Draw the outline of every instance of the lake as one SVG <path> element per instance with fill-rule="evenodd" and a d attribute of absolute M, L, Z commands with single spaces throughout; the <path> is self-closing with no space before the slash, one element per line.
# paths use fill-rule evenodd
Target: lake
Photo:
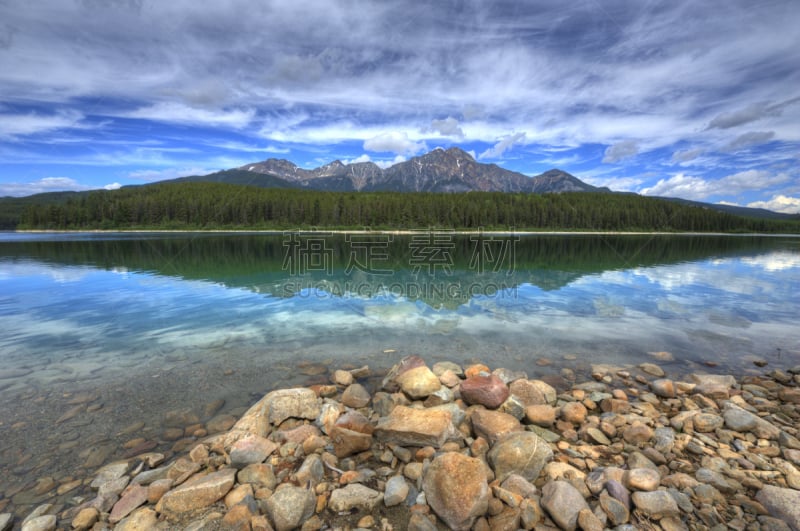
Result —
<path fill-rule="evenodd" d="M 325 369 L 367 364 L 374 369 L 387 368 L 407 354 L 419 354 L 429 362 L 479 360 L 490 366 L 524 370 L 532 377 L 563 375 L 565 370 L 588 377 L 594 364 L 625 366 L 655 361 L 673 376 L 699 370 L 739 374 L 800 365 L 800 236 L 750 236 L 559 234 L 459 234 L 422 231 L 410 234 L 356 233 L 99 233 L 84 234 L 0 233 L 0 428 L 4 441 L 0 456 L 0 488 L 6 502 L 33 503 L 26 489 L 40 476 L 75 473 L 126 453 L 123 443 L 140 435 L 162 450 L 173 444 L 163 439 L 164 411 L 185 409 L 236 413 L 276 386 L 310 383 Z"/>

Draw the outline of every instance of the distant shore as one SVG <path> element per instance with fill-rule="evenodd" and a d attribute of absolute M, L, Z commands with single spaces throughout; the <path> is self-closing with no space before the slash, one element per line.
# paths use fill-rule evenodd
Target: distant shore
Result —
<path fill-rule="evenodd" d="M 702 232 L 634 231 L 556 231 L 548 230 L 544 231 L 528 230 L 513 231 L 499 230 L 432 229 L 414 229 L 277 229 L 125 229 L 47 230 L 35 229 L 4 231 L 0 232 L 27 234 L 132 234 L 189 234 L 206 233 L 229 234 L 274 234 L 278 235 L 287 233 L 306 234 L 371 234 L 412 235 L 421 233 L 428 233 L 464 235 L 494 235 L 498 236 L 531 235 L 618 235 L 622 236 L 629 235 L 645 236 L 649 235 L 678 236 L 737 236 L 780 237 L 795 237 L 800 235 L 793 233 L 750 233 Z"/>

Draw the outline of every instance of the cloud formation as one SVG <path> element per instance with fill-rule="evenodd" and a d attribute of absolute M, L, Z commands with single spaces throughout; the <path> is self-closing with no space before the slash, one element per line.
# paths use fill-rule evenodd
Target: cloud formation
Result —
<path fill-rule="evenodd" d="M 622 160 L 636 155 L 639 151 L 639 147 L 637 142 L 632 140 L 626 140 L 614 144 L 607 148 L 604 156 L 602 160 L 603 163 L 616 163 Z"/>
<path fill-rule="evenodd" d="M 526 137 L 526 132 L 519 132 L 513 134 L 504 136 L 501 140 L 488 149 L 481 153 L 478 157 L 480 159 L 487 159 L 500 158 L 504 153 L 508 151 L 516 144 L 523 143 Z"/>
<path fill-rule="evenodd" d="M 387 132 L 364 141 L 363 148 L 368 151 L 383 152 L 392 152 L 399 155 L 414 155 L 426 149 L 425 142 L 416 142 L 411 140 L 406 132 Z"/>

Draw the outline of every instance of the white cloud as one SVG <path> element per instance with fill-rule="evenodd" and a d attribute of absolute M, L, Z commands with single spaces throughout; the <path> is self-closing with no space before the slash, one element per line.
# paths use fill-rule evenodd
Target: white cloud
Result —
<path fill-rule="evenodd" d="M 636 155 L 639 151 L 639 147 L 637 142 L 633 140 L 626 140 L 614 144 L 608 147 L 605 152 L 604 157 L 602 160 L 603 163 L 615 163 L 619 161 Z"/>
<path fill-rule="evenodd" d="M 464 138 L 464 133 L 459 125 L 459 121 L 451 116 L 440 120 L 436 119 L 432 121 L 430 127 L 427 131 L 435 132 L 442 136 L 447 136 L 459 138 Z"/>
<path fill-rule="evenodd" d="M 640 194 L 647 195 L 677 197 L 688 199 L 701 200 L 707 197 L 710 193 L 711 188 L 706 180 L 698 177 L 688 176 L 680 173 L 667 179 L 660 179 L 655 185 L 640 190 Z"/>
<path fill-rule="evenodd" d="M 383 169 L 385 169 L 402 162 L 406 162 L 407 158 L 401 155 L 397 155 L 393 160 L 389 161 L 375 161 L 376 165 L 377 165 Z"/>
<path fill-rule="evenodd" d="M 410 139 L 406 132 L 386 132 L 364 141 L 363 146 L 364 150 L 379 152 L 392 152 L 399 155 L 413 155 L 426 149 L 425 142 L 416 142 Z"/>
<path fill-rule="evenodd" d="M 252 123 L 256 115 L 256 111 L 252 108 L 214 109 L 197 108 L 175 102 L 162 102 L 149 106 L 140 108 L 124 115 L 129 118 L 152 120 L 167 123 L 189 124 L 213 127 L 226 127 L 236 129 L 243 129 Z"/>
<path fill-rule="evenodd" d="M 86 124 L 80 124 L 84 117 L 82 113 L 72 110 L 60 111 L 53 114 L 30 113 L 22 114 L 0 114 L 0 138 L 8 138 L 50 132 L 61 129 L 68 129 L 85 128 Z"/>
<path fill-rule="evenodd" d="M 800 214 L 800 198 L 790 197 L 783 195 L 774 195 L 769 201 L 758 201 L 747 204 L 748 207 L 755 208 L 762 208 L 782 213 L 791 214 Z"/>
<path fill-rule="evenodd" d="M 666 179 L 660 179 L 655 185 L 641 189 L 640 194 L 685 198 L 702 201 L 711 196 L 734 196 L 747 191 L 759 191 L 785 183 L 791 178 L 783 173 L 773 175 L 767 171 L 749 170 L 714 180 L 691 176 L 680 173 Z"/>
<path fill-rule="evenodd" d="M 216 148 L 234 151 L 253 153 L 288 154 L 291 150 L 288 148 L 275 146 L 275 145 L 260 146 L 241 142 L 227 141 L 221 142 L 209 142 L 208 145 Z"/>
<path fill-rule="evenodd" d="M 92 187 L 84 185 L 71 178 L 65 177 L 47 177 L 36 181 L 25 183 L 0 183 L 0 197 L 7 196 L 14 196 L 18 197 L 47 192 L 64 191 L 82 191 L 92 189 Z"/>
<path fill-rule="evenodd" d="M 776 135 L 772 130 L 767 132 L 749 132 L 738 136 L 723 147 L 723 150 L 728 151 L 734 151 L 751 146 L 765 143 L 771 140 Z"/>
<path fill-rule="evenodd" d="M 673 153 L 671 160 L 672 163 L 682 163 L 691 161 L 697 159 L 705 151 L 701 148 L 690 149 L 677 151 Z"/>
<path fill-rule="evenodd" d="M 348 159 L 343 160 L 341 161 L 345 164 L 353 164 L 360 163 L 371 162 L 371 157 L 367 154 L 363 154 L 353 159 Z"/>
<path fill-rule="evenodd" d="M 480 159 L 491 158 L 500 158 L 504 153 L 512 148 L 516 144 L 522 143 L 526 138 L 526 132 L 520 132 L 513 134 L 504 136 L 503 138 L 492 147 L 483 152 L 479 156 Z"/>
<path fill-rule="evenodd" d="M 114 183 L 108 184 L 103 187 L 106 190 L 116 190 L 122 187 L 121 183 L 115 182 Z"/>

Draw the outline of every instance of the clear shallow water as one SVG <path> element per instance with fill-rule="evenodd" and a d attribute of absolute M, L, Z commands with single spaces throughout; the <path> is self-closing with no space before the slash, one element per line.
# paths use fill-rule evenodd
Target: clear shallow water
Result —
<path fill-rule="evenodd" d="M 88 465 L 70 441 L 81 440 L 81 447 L 116 447 L 126 439 L 117 432 L 138 419 L 146 422 L 143 434 L 157 440 L 163 411 L 225 399 L 227 410 L 243 407 L 274 386 L 306 382 L 297 365 L 303 361 L 387 367 L 406 354 L 420 354 L 431 362 L 481 360 L 492 366 L 526 370 L 530 374 L 556 374 L 564 365 L 588 375 L 592 363 L 633 364 L 655 360 L 650 353 L 669 351 L 674 361 L 662 362 L 671 373 L 690 372 L 714 361 L 718 372 L 746 373 L 759 358 L 778 368 L 800 364 L 800 237 L 548 235 L 503 237 L 417 234 L 412 236 L 389 235 L 139 234 L 0 234 L 0 431 L 8 444 L 0 459 L 4 477 L 28 484 L 56 461 L 66 470 Z M 102 405 L 98 412 L 58 422 L 78 393 L 94 393 Z M 26 458 L 27 454 L 50 454 L 45 464 Z"/>

